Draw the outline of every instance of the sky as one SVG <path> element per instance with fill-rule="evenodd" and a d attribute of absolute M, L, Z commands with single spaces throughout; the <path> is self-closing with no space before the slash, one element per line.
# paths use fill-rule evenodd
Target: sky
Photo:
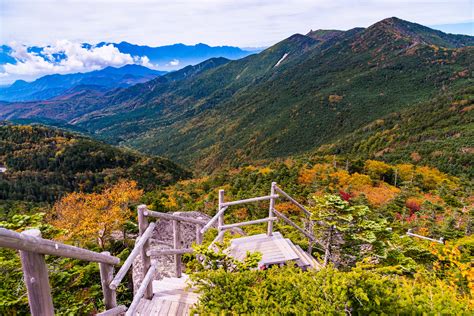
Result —
<path fill-rule="evenodd" d="M 262 47 L 269 46 L 295 33 L 306 33 L 311 29 L 340 29 L 345 30 L 355 27 L 365 27 L 387 17 L 396 16 L 403 19 L 447 31 L 474 35 L 473 23 L 474 15 L 473 0 L 165 0 L 0 0 L 0 44 L 6 44 L 18 48 L 17 55 L 25 57 L 25 52 L 20 50 L 22 45 L 55 45 L 64 44 L 76 58 L 76 64 L 90 61 L 103 53 L 106 59 L 100 65 L 108 62 L 134 60 L 134 56 L 121 56 L 119 52 L 109 48 L 102 51 L 90 52 L 81 52 L 75 44 L 79 43 L 118 42 L 125 41 L 140 45 L 159 46 L 177 43 L 194 44 L 202 42 L 211 45 L 229 45 L 243 47 Z M 43 64 L 36 73 L 46 73 L 53 71 L 49 65 Z M 10 69 L 11 71 L 28 72 L 29 65 L 24 65 L 22 69 Z M 0 81 L 8 76 L 5 70 L 0 69 Z M 63 67 L 64 72 L 76 71 L 78 67 Z M 147 60 L 135 60 L 134 62 L 146 65 Z M 85 62 L 82 57 L 83 53 L 87 54 Z M 100 66 L 88 67 L 94 69 Z"/>

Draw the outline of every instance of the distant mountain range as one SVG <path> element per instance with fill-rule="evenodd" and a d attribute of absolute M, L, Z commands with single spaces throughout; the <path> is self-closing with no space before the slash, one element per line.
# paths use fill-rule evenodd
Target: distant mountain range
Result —
<path fill-rule="evenodd" d="M 67 94 L 76 93 L 83 90 L 89 90 L 106 91 L 112 89 L 131 86 L 132 85 L 150 80 L 167 72 L 154 70 L 138 65 L 126 65 L 120 68 L 108 67 L 100 70 L 84 73 L 78 73 L 63 75 L 57 74 L 44 76 L 32 82 L 27 82 L 22 80 L 18 80 L 9 87 L 0 88 L 0 100 L 12 102 L 27 101 L 48 100 L 63 94 Z"/>
<path fill-rule="evenodd" d="M 96 47 L 102 47 L 106 45 L 112 45 L 118 49 L 121 53 L 128 54 L 134 57 L 147 57 L 154 66 L 153 68 L 164 71 L 168 71 L 180 69 L 188 65 L 195 65 L 207 59 L 215 57 L 222 57 L 230 59 L 238 59 L 261 51 L 261 48 L 247 48 L 243 49 L 231 46 L 211 46 L 201 43 L 194 45 L 176 44 L 156 47 L 152 47 L 144 45 L 137 45 L 126 42 L 114 43 L 102 42 L 95 45 L 87 43 L 83 43 L 81 47 L 89 49 Z M 44 50 L 48 47 L 37 46 L 27 47 L 27 52 L 33 53 L 50 61 L 51 57 L 54 57 L 54 62 L 60 62 L 68 57 L 65 54 L 57 53 L 52 56 L 46 56 Z M 16 64 L 17 60 L 12 56 L 13 48 L 7 45 L 0 45 L 0 66 L 7 63 Z"/>
<path fill-rule="evenodd" d="M 100 46 L 111 44 L 119 49 L 119 51 L 133 56 L 148 57 L 151 63 L 155 64 L 157 69 L 169 71 L 176 70 L 188 65 L 194 65 L 213 57 L 222 57 L 233 60 L 242 58 L 254 53 L 257 53 L 262 50 L 257 48 L 249 50 L 244 50 L 240 48 L 231 46 L 211 46 L 201 43 L 194 45 L 175 44 L 166 46 L 154 47 L 135 45 L 127 42 L 115 43 L 108 43 L 102 42 L 97 45 Z"/>
<path fill-rule="evenodd" d="M 426 148 L 422 155 L 437 155 L 441 167 L 447 167 L 449 161 L 459 162 L 459 169 L 467 168 L 466 163 L 472 153 L 471 132 L 474 128 L 472 105 L 474 101 L 473 84 L 474 37 L 448 34 L 396 18 L 387 18 L 367 28 L 357 28 L 346 31 L 330 30 L 312 31 L 305 35 L 296 34 L 259 53 L 234 61 L 223 58 L 214 58 L 130 87 L 106 92 L 91 91 L 43 102 L 0 104 L 0 119 L 25 120 L 79 128 L 110 142 L 130 146 L 145 152 L 161 155 L 209 170 L 227 163 L 231 166 L 257 159 L 265 159 L 319 151 L 325 153 L 362 151 L 368 155 L 384 159 L 410 160 L 409 149 Z M 411 125 L 422 117 L 423 130 Z M 375 138 L 377 143 L 365 142 L 364 136 Z M 436 112 L 423 117 L 423 109 Z M 400 129 L 400 133 L 384 129 L 385 124 L 392 129 Z M 436 142 L 438 146 L 428 146 L 424 142 Z M 400 126 L 395 122 L 397 117 L 403 118 Z M 355 149 L 356 144 L 372 147 Z M 451 137 L 451 142 L 442 140 Z"/>

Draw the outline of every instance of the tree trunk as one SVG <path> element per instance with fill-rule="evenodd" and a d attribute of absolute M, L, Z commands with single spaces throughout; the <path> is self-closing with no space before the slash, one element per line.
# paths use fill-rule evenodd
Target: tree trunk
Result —
<path fill-rule="evenodd" d="M 331 248 L 333 232 L 334 226 L 331 226 L 330 228 L 325 251 L 324 262 L 324 266 L 328 266 L 327 265 L 331 256 Z"/>

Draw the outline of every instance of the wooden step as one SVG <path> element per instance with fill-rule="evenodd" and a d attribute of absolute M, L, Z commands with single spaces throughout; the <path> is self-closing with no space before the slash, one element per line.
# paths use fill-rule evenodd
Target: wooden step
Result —
<path fill-rule="evenodd" d="M 298 266 L 300 268 L 305 271 L 309 266 L 310 268 L 311 264 L 307 258 L 308 257 L 304 256 L 302 249 L 296 245 L 293 244 L 289 239 L 285 239 L 291 248 L 297 253 L 299 257 L 296 261 L 296 263 Z"/>
<path fill-rule="evenodd" d="M 295 247 L 299 249 L 303 256 L 305 256 L 307 261 L 310 263 L 311 268 L 318 270 L 322 269 L 322 265 L 312 256 L 303 250 L 299 245 L 295 245 Z"/>
<path fill-rule="evenodd" d="M 248 252 L 260 252 L 262 255 L 262 259 L 259 263 L 259 267 L 275 264 L 279 264 L 299 259 L 299 257 L 279 232 L 274 232 L 271 237 L 264 234 L 262 234 L 239 238 L 231 240 L 231 245 L 229 249 L 229 254 L 238 260 L 243 260 L 246 256 Z"/>

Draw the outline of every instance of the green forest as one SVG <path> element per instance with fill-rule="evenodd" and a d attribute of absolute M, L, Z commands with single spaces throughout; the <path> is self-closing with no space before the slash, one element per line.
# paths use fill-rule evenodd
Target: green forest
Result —
<path fill-rule="evenodd" d="M 138 225 L 137 206 L 143 204 L 156 213 L 199 212 L 212 218 L 217 212 L 220 190 L 225 190 L 226 202 L 269 195 L 273 181 L 311 213 L 309 222 L 300 208 L 284 199 L 276 199 L 275 209 L 293 222 L 310 230 L 315 239 L 314 245 L 287 221 L 275 220 L 273 228 L 297 246 L 309 251 L 322 268 L 305 271 L 292 264 L 257 267 L 262 254 L 255 251 L 239 262 L 227 252 L 232 239 L 268 232 L 265 223 L 243 226 L 241 232 L 226 235 L 215 251 L 207 249 L 223 226 L 205 231 L 202 245 L 193 245 L 194 253 L 182 255 L 186 271 L 201 297 L 192 310 L 201 315 L 471 315 L 474 308 L 474 86 L 473 75 L 474 37 L 448 34 L 396 18 L 388 18 L 365 28 L 356 28 L 346 31 L 312 31 L 305 35 L 296 34 L 258 53 L 235 61 L 217 57 L 164 75 L 144 83 L 90 95 L 79 93 L 44 101 L 25 103 L 0 103 L 0 227 L 17 232 L 37 227 L 44 238 L 99 252 L 106 251 L 120 259 L 116 272 L 132 251 L 143 227 Z M 105 310 L 99 264 L 46 255 L 54 306 L 56 315 L 92 315 Z M 0 247 L 0 315 L 28 315 L 30 309 L 18 251 Z M 227 208 L 224 219 L 227 224 L 269 217 L 268 200 Z M 133 278 L 130 270 L 117 290 L 117 304 L 129 306 L 133 298 Z"/>
<path fill-rule="evenodd" d="M 44 176 L 59 169 L 74 170 L 78 176 L 87 172 L 100 174 L 95 182 L 74 182 L 66 186 L 55 185 L 58 193 L 42 199 L 31 199 L 28 194 L 2 199 L 2 227 L 19 231 L 33 227 L 41 229 L 44 238 L 57 239 L 98 251 L 106 250 L 124 260 L 133 248 L 133 238 L 117 239 L 105 235 L 103 245 L 97 242 L 97 229 L 85 226 L 76 230 L 57 220 L 57 211 L 66 212 L 69 204 L 74 212 L 94 212 L 87 209 L 81 209 L 74 203 L 75 193 L 98 202 L 100 198 L 114 200 L 114 194 L 128 197 L 127 216 L 121 218 L 118 228 L 132 237 L 137 231 L 135 205 L 145 203 L 153 210 L 162 212 L 199 211 L 213 216 L 216 209 L 218 189 L 225 189 L 227 197 L 233 200 L 268 194 L 271 182 L 275 181 L 311 211 L 315 220 L 325 224 L 337 222 L 339 240 L 325 269 L 305 272 L 290 266 L 261 271 L 253 269 L 250 264 L 237 271 L 200 269 L 191 255 L 186 257 L 187 271 L 198 285 L 203 297 L 195 310 L 201 314 L 283 314 L 316 313 L 320 314 L 371 313 L 404 313 L 467 314 L 473 307 L 474 276 L 472 266 L 474 243 L 472 236 L 474 214 L 471 183 L 465 179 L 444 173 L 434 167 L 409 163 L 390 164 L 377 160 L 352 159 L 335 155 L 289 158 L 271 163 L 249 164 L 237 168 L 223 169 L 208 175 L 190 177 L 189 172 L 169 162 L 156 165 L 155 173 L 120 173 L 104 178 L 100 170 L 107 170 L 107 175 L 112 175 L 122 168 L 134 168 L 146 158 L 77 135 L 41 127 L 3 125 L 2 142 L 10 144 L 10 150 L 2 151 L 3 163 L 13 171 L 0 174 L 2 181 L 18 181 L 17 187 L 28 186 L 20 172 L 27 163 L 35 170 L 38 183 L 54 185 Z M 51 256 L 47 259 L 57 314 L 90 314 L 104 309 L 97 264 Z M 0 293 L 0 311 L 4 314 L 28 314 L 28 303 L 18 256 L 11 250 L 2 249 L 0 253 L 1 284 Z M 226 223 L 265 217 L 268 211 L 266 202 L 261 202 L 245 207 L 235 207 L 226 216 Z M 274 228 L 305 249 L 309 246 L 307 240 L 290 226 L 278 221 Z M 300 210 L 288 202 L 277 202 L 278 209 L 297 223 L 301 219 Z M 119 288 L 118 300 L 125 305 L 131 302 L 131 275 Z M 15 160 L 14 147 L 21 142 L 26 153 L 34 153 L 43 160 Z M 445 245 L 405 236 L 408 229 L 419 234 L 437 239 L 443 236 Z M 262 224 L 244 227 L 246 234 L 263 233 L 266 228 Z M 316 245 L 312 253 L 321 263 L 324 258 L 324 245 Z M 314 233 L 323 240 L 327 234 L 327 225 L 314 226 Z M 214 229 L 205 235 L 205 245 L 215 237 Z M 75 159 L 58 160 L 68 156 L 68 150 L 76 150 Z M 337 217 L 327 211 L 338 209 Z M 106 158 L 111 151 L 114 155 L 112 161 Z M 124 187 L 120 188 L 120 181 L 129 181 Z M 76 148 L 66 148 L 71 141 Z M 223 260 L 220 256 L 209 260 Z"/>

